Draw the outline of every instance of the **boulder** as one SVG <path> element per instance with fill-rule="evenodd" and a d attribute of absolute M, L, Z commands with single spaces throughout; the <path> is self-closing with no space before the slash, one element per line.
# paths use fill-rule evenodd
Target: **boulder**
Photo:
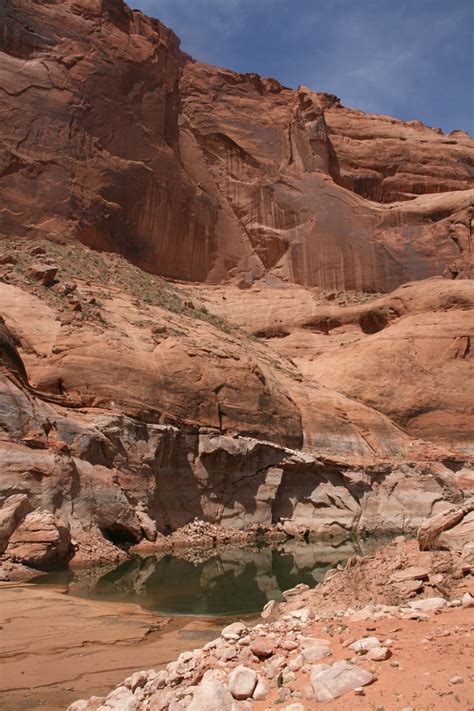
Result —
<path fill-rule="evenodd" d="M 0 555 L 4 552 L 7 547 L 10 537 L 14 531 L 24 518 L 31 510 L 31 505 L 26 494 L 17 494 L 7 498 L 3 503 L 0 513 Z"/>
<path fill-rule="evenodd" d="M 47 287 L 51 286 L 55 283 L 55 279 L 59 268 L 55 265 L 49 264 L 34 264 L 28 269 L 27 274 L 28 277 L 37 281 L 40 281 L 43 285 Z"/>
<path fill-rule="evenodd" d="M 451 505 L 441 513 L 426 519 L 419 528 L 417 535 L 420 551 L 440 549 L 458 551 L 462 551 L 465 545 L 474 543 L 474 496 L 458 505 Z"/>
<path fill-rule="evenodd" d="M 432 597 L 408 602 L 408 606 L 413 610 L 424 612 L 429 611 L 433 611 L 441 608 L 447 606 L 447 600 L 443 598 L 439 597 Z"/>
<path fill-rule="evenodd" d="M 229 689 L 233 697 L 238 700 L 244 700 L 250 698 L 254 692 L 257 685 L 257 673 L 252 669 L 242 666 L 237 666 L 232 672 L 229 678 Z"/>
<path fill-rule="evenodd" d="M 474 597 L 468 592 L 467 592 L 463 594 L 462 601 L 462 607 L 466 609 L 469 608 L 474 607 Z"/>
<path fill-rule="evenodd" d="M 279 603 L 275 600 L 270 600 L 264 607 L 261 613 L 261 617 L 264 619 L 273 619 L 277 617 L 279 612 Z"/>
<path fill-rule="evenodd" d="M 313 645 L 306 647 L 302 650 L 301 655 L 305 661 L 310 664 L 313 664 L 331 655 L 331 649 L 328 643 L 323 643 Z"/>
<path fill-rule="evenodd" d="M 357 688 L 369 684 L 374 680 L 374 676 L 366 670 L 343 661 L 335 663 L 325 670 L 311 673 L 311 683 L 315 698 L 318 702 L 326 702 L 331 701 Z"/>
<path fill-rule="evenodd" d="M 268 697 L 269 689 L 267 682 L 262 677 L 258 676 L 257 684 L 253 692 L 252 697 L 255 700 L 264 700 Z"/>
<path fill-rule="evenodd" d="M 144 537 L 149 541 L 154 542 L 157 537 L 157 531 L 156 526 L 154 522 L 151 518 L 144 510 L 138 509 L 136 512 L 136 516 L 142 530 Z"/>
<path fill-rule="evenodd" d="M 46 570 L 65 565 L 70 560 L 74 551 L 69 530 L 50 512 L 42 510 L 36 510 L 27 514 L 11 536 L 5 553 L 14 561 L 36 568 Z"/>
<path fill-rule="evenodd" d="M 391 651 L 386 647 L 379 646 L 381 647 L 374 647 L 368 650 L 367 658 L 373 661 L 383 661 L 389 659 L 391 655 Z"/>
<path fill-rule="evenodd" d="M 201 683 L 195 692 L 192 700 L 188 707 L 188 711 L 237 711 L 237 707 L 235 703 L 232 695 L 229 690 L 221 683 L 215 680 L 210 679 Z"/>
<path fill-rule="evenodd" d="M 374 637 L 369 637 L 360 639 L 349 645 L 349 648 L 354 651 L 359 652 L 363 651 L 367 651 L 374 648 L 380 647 L 381 645 L 380 641 Z"/>
<path fill-rule="evenodd" d="M 265 659 L 273 655 L 274 649 L 272 642 L 268 638 L 264 637 L 258 637 L 251 642 L 250 648 L 253 654 L 260 659 Z"/>
<path fill-rule="evenodd" d="M 221 635 L 223 639 L 230 641 L 235 641 L 248 632 L 248 627 L 244 623 L 240 622 L 235 622 L 223 628 Z"/>

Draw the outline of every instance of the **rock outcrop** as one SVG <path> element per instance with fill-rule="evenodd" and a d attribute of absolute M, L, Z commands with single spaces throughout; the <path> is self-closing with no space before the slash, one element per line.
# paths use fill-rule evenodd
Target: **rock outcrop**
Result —
<path fill-rule="evenodd" d="M 404 282 L 443 273 L 446 268 L 452 277 L 470 274 L 472 178 L 473 144 L 468 135 L 458 131 L 448 136 L 420 124 L 365 114 L 342 107 L 337 97 L 300 87 L 295 91 L 255 74 L 240 74 L 194 61 L 180 49 L 177 37 L 162 24 L 128 8 L 121 0 L 71 0 L 40 3 L 25 0 L 6 0 L 0 9 L 2 27 L 0 77 L 0 120 L 7 129 L 0 137 L 2 161 L 2 232 L 12 236 L 75 238 L 95 248 L 119 252 L 145 269 L 165 276 L 195 281 L 220 282 L 235 279 L 245 287 L 269 272 L 305 286 L 387 292 Z"/>
<path fill-rule="evenodd" d="M 390 294 L 369 298 L 332 291 L 325 300 L 321 294 L 298 288 L 269 285 L 244 291 L 227 287 L 203 288 L 200 293 L 215 313 L 240 327 L 294 362 L 307 379 L 334 389 L 387 415 L 413 437 L 435 441 L 446 446 L 455 446 L 469 453 L 474 452 L 474 412 L 473 403 L 474 361 L 472 355 L 474 315 L 474 281 L 468 280 L 456 281 L 434 278 L 403 285 Z"/>
<path fill-rule="evenodd" d="M 18 494 L 10 497 L 5 500 L 0 510 L 0 554 L 3 554 L 8 545 L 10 538 L 16 529 L 31 510 L 31 505 L 26 494 Z"/>
<path fill-rule="evenodd" d="M 169 533 L 197 517 L 231 529 L 242 529 L 257 524 L 265 530 L 288 518 L 297 532 L 340 538 L 360 532 L 414 531 L 427 516 L 445 510 L 448 500 L 461 500 L 473 477 L 469 462 L 450 467 L 434 461 L 400 462 L 323 456 L 307 451 L 301 452 L 249 437 L 202 433 L 169 425 L 147 424 L 126 416 L 91 408 L 71 411 L 40 400 L 18 382 L 3 376 L 2 421 L 9 437 L 0 443 L 1 460 L 0 491 L 4 498 L 19 492 L 26 495 L 34 509 L 44 509 L 61 518 L 75 540 L 94 556 L 106 539 L 116 545 L 134 544 L 150 536 L 150 521 L 160 533 Z M 31 544 L 49 543 L 62 549 L 63 539 L 58 539 L 50 525 L 35 527 L 36 513 L 29 513 L 5 553 L 27 560 L 14 551 L 30 537 Z"/>
<path fill-rule="evenodd" d="M 436 129 L 345 109 L 336 97 L 305 88 L 287 89 L 272 79 L 211 67 L 186 56 L 171 29 L 116 0 L 6 0 L 0 6 L 0 127 L 0 176 L 1 204 L 0 307 L 0 516 L 4 556 L 40 567 L 65 563 L 70 555 L 101 559 L 124 556 L 122 549 L 143 542 L 159 545 L 162 537 L 199 520 L 233 531 L 252 528 L 292 536 L 348 536 L 357 532 L 414 531 L 425 519 L 465 500 L 473 484 L 472 336 L 471 223 L 473 141 L 460 131 L 446 136 Z"/>
<path fill-rule="evenodd" d="M 441 513 L 426 519 L 420 527 L 417 534 L 420 550 L 451 550 L 459 554 L 464 562 L 469 566 L 474 566 L 474 498 L 470 498 L 461 504 L 451 506 Z"/>
<path fill-rule="evenodd" d="M 45 570 L 58 567 L 63 567 L 72 558 L 74 551 L 71 541 L 70 531 L 52 514 L 47 511 L 37 510 L 28 513 L 11 535 L 5 552 L 7 557 L 13 561 L 38 569 Z"/>

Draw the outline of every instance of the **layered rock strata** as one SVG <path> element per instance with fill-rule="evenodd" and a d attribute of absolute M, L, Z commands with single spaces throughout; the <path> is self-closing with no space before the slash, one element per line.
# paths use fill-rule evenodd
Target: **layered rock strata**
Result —
<path fill-rule="evenodd" d="M 121 0 L 55 0 L 46 3 L 23 0 L 6 0 L 0 9 L 2 27 L 0 75 L 0 125 L 7 127 L 1 136 L 2 233 L 15 236 L 76 238 L 95 248 L 119 252 L 147 270 L 174 278 L 215 283 L 234 279 L 246 286 L 270 272 L 301 285 L 386 292 L 407 281 L 448 272 L 450 278 L 470 274 L 472 255 L 471 226 L 473 143 L 468 135 L 458 130 L 447 136 L 437 129 L 344 108 L 336 97 L 303 87 L 293 90 L 255 74 L 242 74 L 196 62 L 180 50 L 178 38 L 162 24 L 128 8 Z"/>
<path fill-rule="evenodd" d="M 472 407 L 472 232 L 471 225 L 473 144 L 469 136 L 346 109 L 336 97 L 303 87 L 293 90 L 255 74 L 241 74 L 199 63 L 184 53 L 171 29 L 116 0 L 4 1 L 0 10 L 0 178 L 0 447 L 1 547 L 9 558 L 46 568 L 79 557 L 106 558 L 124 555 L 121 548 L 146 540 L 158 546 L 160 537 L 199 519 L 234 531 L 249 528 L 334 536 L 363 532 L 413 530 L 427 516 L 463 501 L 471 490 L 474 414 Z M 193 285 L 172 284 L 159 276 L 188 281 Z"/>

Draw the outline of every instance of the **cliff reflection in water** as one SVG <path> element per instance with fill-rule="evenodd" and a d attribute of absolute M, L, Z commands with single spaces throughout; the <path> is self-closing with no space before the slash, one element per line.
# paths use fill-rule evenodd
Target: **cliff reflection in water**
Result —
<path fill-rule="evenodd" d="M 303 582 L 313 587 L 322 580 L 327 570 L 355 554 L 366 552 L 370 545 L 357 543 L 349 541 L 338 547 L 291 540 L 275 547 L 240 549 L 232 547 L 200 552 L 194 551 L 180 551 L 177 555 L 166 554 L 161 557 L 134 558 L 115 567 L 96 568 L 69 574 L 69 580 L 58 578 L 58 574 L 44 576 L 36 582 L 69 582 L 69 592 L 74 595 L 126 602 L 133 602 L 165 614 L 210 615 L 227 615 L 259 612 L 270 599 L 282 600 L 281 592 Z"/>

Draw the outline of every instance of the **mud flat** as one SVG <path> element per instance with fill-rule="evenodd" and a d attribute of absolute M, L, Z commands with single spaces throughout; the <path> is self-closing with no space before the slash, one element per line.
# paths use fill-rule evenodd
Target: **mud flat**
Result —
<path fill-rule="evenodd" d="M 21 711 L 25 709 L 46 709 L 50 711 L 63 711 L 76 697 L 105 694 L 125 676 L 139 668 L 152 666 L 159 668 L 190 647 L 199 646 L 218 635 L 222 624 L 209 619 L 186 617 L 169 618 L 150 613 L 133 604 L 102 602 L 71 597 L 56 589 L 26 584 L 2 584 L 0 588 L 1 612 L 0 656 L 1 662 L 0 689 L 4 711 Z"/>

